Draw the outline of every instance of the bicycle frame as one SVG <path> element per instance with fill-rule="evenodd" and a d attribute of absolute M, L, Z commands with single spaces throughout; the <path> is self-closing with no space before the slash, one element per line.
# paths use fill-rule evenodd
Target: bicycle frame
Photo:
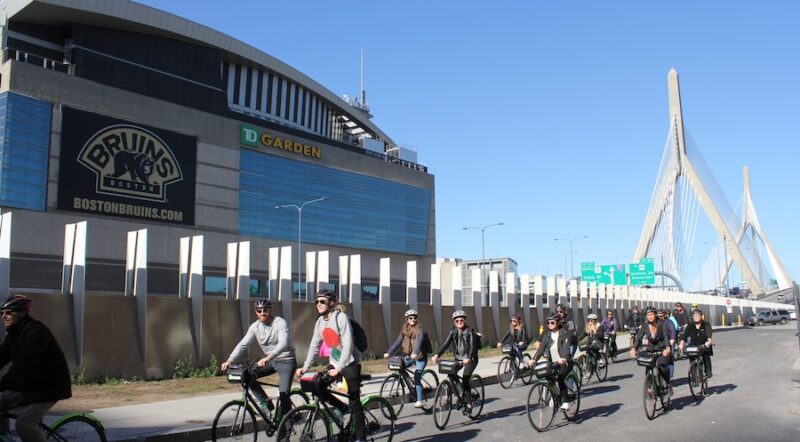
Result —
<path fill-rule="evenodd" d="M 48 439 L 53 439 L 57 441 L 70 442 L 67 440 L 54 431 L 64 422 L 78 416 L 84 417 L 92 421 L 97 425 L 104 435 L 106 430 L 101 421 L 93 415 L 89 413 L 69 413 L 64 415 L 63 415 L 49 425 L 42 422 L 38 423 L 40 428 Z M 0 418 L 4 418 L 16 420 L 18 416 L 12 413 L 6 412 L 0 412 Z"/>

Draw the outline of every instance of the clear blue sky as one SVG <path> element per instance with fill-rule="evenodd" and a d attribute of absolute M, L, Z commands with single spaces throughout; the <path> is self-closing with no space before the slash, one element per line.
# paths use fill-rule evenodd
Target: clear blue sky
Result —
<path fill-rule="evenodd" d="M 555 2 L 551 1 L 412 1 L 388 2 L 145 0 L 148 4 L 197 22 L 237 38 L 297 68 L 338 95 L 359 93 L 359 49 L 366 52 L 366 88 L 375 123 L 397 142 L 418 149 L 418 158 L 436 178 L 437 256 L 480 259 L 481 240 L 479 231 L 461 231 L 463 226 L 505 222 L 486 231 L 486 256 L 512 256 L 523 273 L 564 273 L 569 244 L 552 240 L 557 237 L 590 236 L 575 242 L 577 273 L 580 261 L 603 263 L 628 260 L 636 246 L 650 199 L 669 126 L 666 75 L 672 66 L 680 73 L 685 124 L 733 206 L 742 193 L 742 166 L 750 165 L 753 197 L 762 225 L 794 280 L 800 278 L 798 170 L 800 139 L 800 53 L 800 3 L 792 1 Z M 714 238 L 696 238 L 698 244 Z"/>

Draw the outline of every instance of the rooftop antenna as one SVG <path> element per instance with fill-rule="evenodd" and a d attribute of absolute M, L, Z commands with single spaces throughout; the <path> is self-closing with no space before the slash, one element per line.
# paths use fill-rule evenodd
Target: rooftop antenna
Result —
<path fill-rule="evenodd" d="M 362 106 L 367 106 L 366 93 L 364 87 L 364 51 L 362 47 L 360 54 L 361 54 L 360 71 L 360 94 L 361 102 Z"/>

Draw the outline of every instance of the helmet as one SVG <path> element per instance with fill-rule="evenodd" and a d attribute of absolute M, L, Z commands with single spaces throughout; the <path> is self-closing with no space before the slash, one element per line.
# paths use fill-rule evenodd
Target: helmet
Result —
<path fill-rule="evenodd" d="M 16 294 L 18 295 L 12 295 L 8 297 L 3 301 L 2 306 L 0 306 L 0 310 L 5 310 L 20 311 L 25 310 L 27 313 L 32 307 L 32 300 L 26 296 Z"/>
<path fill-rule="evenodd" d="M 691 306 L 693 310 L 698 309 L 699 305 L 700 304 L 694 303 L 693 302 Z"/>
<path fill-rule="evenodd" d="M 555 306 L 555 310 L 561 310 L 566 311 L 566 307 L 562 303 L 561 305 L 560 303 Z"/>
<path fill-rule="evenodd" d="M 518 314 L 514 314 L 511 319 L 520 323 L 522 322 L 522 316 Z"/>
<path fill-rule="evenodd" d="M 647 306 L 645 310 L 645 314 L 653 313 L 657 313 L 657 311 L 654 307 L 650 306 Z"/>
<path fill-rule="evenodd" d="M 678 307 L 683 307 L 683 306 L 681 302 L 677 302 L 675 305 L 676 309 Z"/>
<path fill-rule="evenodd" d="M 587 320 L 597 320 L 598 318 L 598 316 L 596 314 L 592 313 L 587 316 Z"/>
<path fill-rule="evenodd" d="M 255 309 L 262 309 L 271 308 L 272 306 L 272 301 L 266 298 L 260 298 L 256 301 L 255 305 Z"/>
<path fill-rule="evenodd" d="M 465 311 L 461 310 L 456 310 L 451 316 L 452 319 L 455 319 L 460 317 L 465 319 L 467 318 L 467 314 Z"/>
<path fill-rule="evenodd" d="M 405 312 L 404 317 L 414 316 L 418 316 L 418 312 L 417 311 L 413 309 L 410 309 Z"/>
<path fill-rule="evenodd" d="M 317 292 L 315 299 L 324 298 L 328 299 L 330 301 L 336 301 L 338 296 L 336 292 L 332 290 L 328 289 L 322 289 Z"/>
<path fill-rule="evenodd" d="M 698 308 L 694 308 L 692 312 L 694 314 L 700 314 L 702 316 L 704 314 L 703 311 Z"/>
<path fill-rule="evenodd" d="M 555 312 L 550 314 L 547 320 L 550 321 L 557 321 L 560 325 L 560 323 L 562 319 L 562 316 Z"/>

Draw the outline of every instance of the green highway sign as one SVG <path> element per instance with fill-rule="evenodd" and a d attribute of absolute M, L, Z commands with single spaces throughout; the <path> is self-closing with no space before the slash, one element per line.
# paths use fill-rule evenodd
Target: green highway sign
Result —
<path fill-rule="evenodd" d="M 586 262 L 581 264 L 581 272 L 582 280 L 588 282 L 603 283 L 611 285 L 626 285 L 627 281 L 625 265 L 623 264 L 607 265 L 596 266 L 593 262 Z"/>
<path fill-rule="evenodd" d="M 634 263 L 629 265 L 630 273 L 631 285 L 637 286 L 646 285 L 654 285 L 655 281 L 654 262 L 652 258 L 642 258 L 639 263 Z"/>

